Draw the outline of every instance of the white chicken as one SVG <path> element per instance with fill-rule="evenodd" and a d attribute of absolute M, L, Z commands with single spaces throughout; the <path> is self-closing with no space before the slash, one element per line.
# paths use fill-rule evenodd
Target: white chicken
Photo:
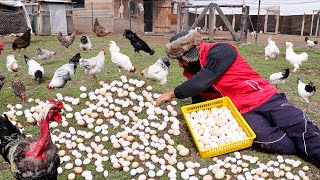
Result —
<path fill-rule="evenodd" d="M 96 76 L 100 73 L 104 66 L 105 56 L 105 50 L 103 50 L 99 52 L 99 54 L 95 57 L 93 57 L 89 59 L 85 59 L 81 58 L 80 61 L 80 66 L 84 68 L 85 68 L 85 73 L 90 75 L 94 77 L 95 81 L 97 81 L 97 80 Z"/>
<path fill-rule="evenodd" d="M 269 37 L 268 40 L 268 44 L 265 48 L 265 59 L 268 60 L 269 58 L 272 59 L 277 59 L 277 56 L 278 58 L 280 52 L 278 47 L 277 47 L 275 42 L 273 41 L 271 37 Z"/>
<path fill-rule="evenodd" d="M 92 45 L 89 37 L 87 36 L 82 36 L 80 40 L 80 44 L 79 47 L 80 45 L 80 50 L 87 51 L 91 50 L 92 49 Z"/>
<path fill-rule="evenodd" d="M 69 63 L 64 65 L 60 67 L 56 70 L 52 79 L 50 83 L 48 84 L 46 84 L 47 89 L 62 88 L 64 87 L 67 82 L 67 81 L 71 81 L 76 71 L 77 66 L 81 57 L 79 52 L 74 57 L 69 60 Z"/>
<path fill-rule="evenodd" d="M 38 55 L 38 59 L 41 60 L 47 60 L 53 57 L 55 57 L 53 56 L 57 53 L 52 51 L 51 51 L 38 47 L 36 51 L 37 55 Z"/>
<path fill-rule="evenodd" d="M 271 84 L 276 84 L 274 85 L 280 84 L 284 84 L 289 75 L 289 71 L 290 72 L 288 68 L 284 69 L 283 71 L 271 74 L 269 79 Z"/>
<path fill-rule="evenodd" d="M 6 65 L 7 69 L 11 72 L 18 72 L 19 69 L 17 61 L 15 59 L 14 55 L 8 54 L 6 58 L 7 62 L 6 60 Z"/>
<path fill-rule="evenodd" d="M 162 85 L 166 84 L 167 80 L 168 71 L 170 64 L 169 59 L 165 57 L 161 57 L 154 64 L 150 66 L 146 69 L 141 72 L 141 75 L 147 78 L 154 80 L 160 81 L 161 86 Z"/>
<path fill-rule="evenodd" d="M 297 78 L 298 88 L 298 92 L 301 97 L 308 103 L 309 103 L 309 99 L 314 95 L 316 91 L 316 87 L 314 86 L 313 82 L 311 82 L 308 84 L 303 83 L 300 79 L 301 78 Z"/>
<path fill-rule="evenodd" d="M 111 59 L 113 63 L 114 63 L 118 66 L 119 70 L 119 72 L 121 72 L 121 68 L 127 71 L 131 72 L 135 72 L 136 70 L 136 69 L 132 64 L 129 57 L 121 53 L 120 54 L 120 49 L 116 44 L 114 41 L 108 41 L 110 42 L 109 46 L 109 50 L 111 55 Z"/>
<path fill-rule="evenodd" d="M 305 37 L 305 41 L 307 45 L 309 48 L 313 48 L 317 43 L 318 45 L 318 41 L 313 41 L 311 40 L 307 37 Z"/>
<path fill-rule="evenodd" d="M 286 42 L 286 60 L 287 60 L 294 66 L 294 70 L 291 72 L 295 72 L 300 69 L 299 68 L 302 63 L 303 62 L 308 60 L 308 54 L 305 52 L 304 52 L 300 54 L 296 54 L 293 49 L 293 44 L 290 42 Z"/>
<path fill-rule="evenodd" d="M 44 69 L 39 63 L 32 59 L 31 59 L 25 55 L 24 56 L 25 61 L 28 66 L 28 74 L 34 77 L 35 81 L 36 80 L 39 84 L 44 75 Z"/>

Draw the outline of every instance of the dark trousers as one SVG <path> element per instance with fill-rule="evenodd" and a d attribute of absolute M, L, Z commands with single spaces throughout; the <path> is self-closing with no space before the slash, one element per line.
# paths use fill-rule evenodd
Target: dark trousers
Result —
<path fill-rule="evenodd" d="M 243 116 L 256 134 L 253 146 L 258 148 L 264 151 L 282 154 L 295 154 L 302 153 L 320 163 L 320 129 L 307 119 L 307 118 L 303 111 L 297 108 L 287 100 L 284 94 L 275 94 L 272 98 L 261 106 L 247 113 L 243 114 Z"/>

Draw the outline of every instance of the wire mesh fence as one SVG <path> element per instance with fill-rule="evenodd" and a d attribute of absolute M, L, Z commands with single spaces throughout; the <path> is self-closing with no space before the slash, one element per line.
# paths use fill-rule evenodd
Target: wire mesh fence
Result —
<path fill-rule="evenodd" d="M 24 16 L 24 12 L 21 10 L 17 11 L 2 9 L 0 9 L 0 35 L 5 35 L 7 34 L 24 32 L 27 30 L 27 24 Z"/>

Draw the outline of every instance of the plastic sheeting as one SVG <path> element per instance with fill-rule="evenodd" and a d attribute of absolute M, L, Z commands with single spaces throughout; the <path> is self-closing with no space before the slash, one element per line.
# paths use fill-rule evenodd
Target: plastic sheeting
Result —
<path fill-rule="evenodd" d="M 52 34 L 56 34 L 60 32 L 63 34 L 67 34 L 67 27 L 66 12 L 65 5 L 63 4 L 49 4 L 50 17 L 51 33 Z"/>
<path fill-rule="evenodd" d="M 280 15 L 283 16 L 300 15 L 307 14 L 309 15 L 313 13 L 313 10 L 320 10 L 320 0 L 261 0 L 260 11 L 260 15 L 265 15 L 268 9 L 269 10 L 275 10 L 280 9 Z M 257 15 L 258 13 L 258 6 L 259 0 L 237 0 L 229 1 L 231 2 L 227 4 L 225 0 L 189 0 L 189 3 L 195 5 L 206 5 L 210 3 L 216 3 L 220 5 L 242 5 L 244 1 L 246 5 L 246 6 L 250 6 L 250 15 Z M 222 8 L 224 14 L 241 14 L 241 8 Z M 190 7 L 189 11 L 195 13 L 196 9 Z M 202 13 L 202 8 L 197 9 L 197 15 L 198 14 Z"/>

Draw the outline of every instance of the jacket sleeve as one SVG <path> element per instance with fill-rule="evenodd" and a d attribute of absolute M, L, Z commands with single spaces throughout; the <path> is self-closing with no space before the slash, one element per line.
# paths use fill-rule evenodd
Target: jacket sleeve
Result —
<path fill-rule="evenodd" d="M 180 85 L 176 87 L 174 91 L 176 98 L 180 99 L 190 97 L 197 95 L 201 92 L 211 87 L 214 82 L 230 67 L 235 60 L 237 55 L 235 49 L 228 44 L 223 43 L 219 43 L 211 47 L 208 53 L 207 60 L 205 66 L 197 73 L 191 78 L 185 82 Z"/>

